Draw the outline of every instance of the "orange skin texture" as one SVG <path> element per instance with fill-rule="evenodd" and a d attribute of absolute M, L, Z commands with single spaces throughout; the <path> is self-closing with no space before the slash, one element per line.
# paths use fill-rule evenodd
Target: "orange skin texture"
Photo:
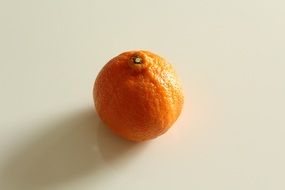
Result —
<path fill-rule="evenodd" d="M 121 54 L 110 60 L 101 70 L 96 79 L 93 90 L 93 96 L 96 110 L 101 120 L 109 126 L 115 133 L 128 140 L 135 141 L 142 141 L 155 138 L 167 131 L 177 119 L 181 112 L 184 99 L 180 81 L 172 66 L 163 58 L 155 54 L 148 51 L 129 51 Z M 136 64 L 134 58 L 139 58 L 141 62 Z"/>

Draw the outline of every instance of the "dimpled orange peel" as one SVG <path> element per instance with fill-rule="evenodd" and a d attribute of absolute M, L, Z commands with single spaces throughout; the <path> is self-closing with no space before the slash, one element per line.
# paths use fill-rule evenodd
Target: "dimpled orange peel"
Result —
<path fill-rule="evenodd" d="M 155 138 L 166 132 L 173 124 L 177 119 L 181 112 L 184 99 L 180 81 L 173 67 L 163 58 L 149 51 L 129 51 L 121 54 L 110 60 L 101 70 L 96 79 L 93 90 L 93 95 L 96 111 L 103 122 L 115 133 L 128 140 L 135 141 L 142 141 Z"/>

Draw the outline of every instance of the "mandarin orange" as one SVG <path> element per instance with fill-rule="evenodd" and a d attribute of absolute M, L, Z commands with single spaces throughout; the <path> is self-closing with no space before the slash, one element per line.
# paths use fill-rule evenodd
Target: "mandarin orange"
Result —
<path fill-rule="evenodd" d="M 135 141 L 142 141 L 152 139 L 166 132 L 177 119 L 181 112 L 184 99 L 181 84 L 176 73 L 171 65 L 163 58 L 155 54 L 148 51 L 129 51 L 121 54 L 110 60 L 102 69 L 99 73 L 96 79 L 93 90 L 93 96 L 96 110 L 99 116 L 104 123 L 111 128 L 113 132 L 128 140 Z"/>

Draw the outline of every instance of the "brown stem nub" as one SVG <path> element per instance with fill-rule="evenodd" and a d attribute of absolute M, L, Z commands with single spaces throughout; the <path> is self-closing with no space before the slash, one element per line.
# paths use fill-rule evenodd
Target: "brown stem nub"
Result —
<path fill-rule="evenodd" d="M 142 64 L 143 63 L 143 59 L 141 57 L 137 56 L 136 56 L 134 57 L 133 58 L 133 62 L 136 64 Z"/>

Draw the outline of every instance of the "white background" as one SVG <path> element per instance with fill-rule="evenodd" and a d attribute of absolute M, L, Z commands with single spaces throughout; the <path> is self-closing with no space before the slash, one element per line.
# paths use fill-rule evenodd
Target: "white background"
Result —
<path fill-rule="evenodd" d="M 285 74 L 285 3 L 281 0 L 243 0 L 151 1 L 91 1 L 52 0 L 48 1 L 32 0 L 0 0 L 0 190 L 93 190 L 132 189 L 141 190 L 149 189 L 238 190 L 285 190 L 285 119 Z M 179 119 L 167 134 L 148 142 L 135 144 L 124 141 L 110 133 L 106 126 L 100 122 L 93 110 L 92 87 L 97 74 L 107 61 L 121 52 L 135 49 L 146 49 L 157 53 L 165 57 L 173 64 L 183 81 L 186 100 L 183 111 Z"/>

